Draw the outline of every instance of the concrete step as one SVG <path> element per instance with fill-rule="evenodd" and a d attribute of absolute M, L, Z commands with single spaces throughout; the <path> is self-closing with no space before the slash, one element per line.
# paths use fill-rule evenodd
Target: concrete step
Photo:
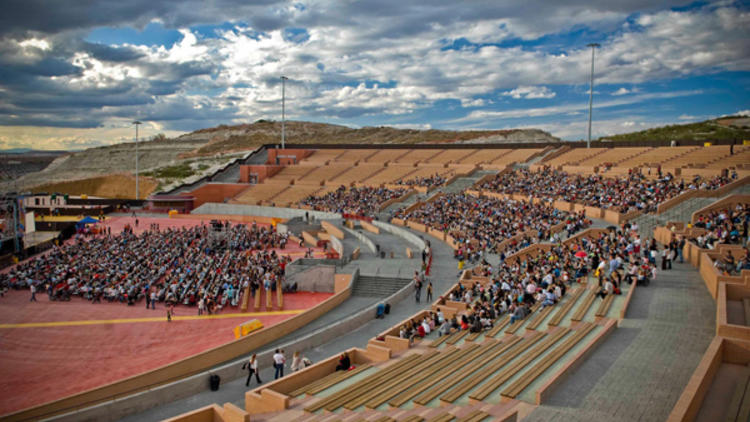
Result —
<path fill-rule="evenodd" d="M 360 276 L 354 286 L 352 294 L 359 296 L 363 296 L 386 297 L 391 295 L 399 290 L 409 283 L 412 280 L 406 279 L 388 278 L 382 277 Z"/>

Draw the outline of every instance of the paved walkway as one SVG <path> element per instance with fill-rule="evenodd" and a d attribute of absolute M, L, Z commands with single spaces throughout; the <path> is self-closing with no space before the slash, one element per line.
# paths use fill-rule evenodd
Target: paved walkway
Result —
<path fill-rule="evenodd" d="M 666 419 L 714 336 L 715 326 L 715 305 L 696 269 L 690 265 L 676 263 L 673 270 L 660 272 L 649 287 L 637 287 L 623 323 L 586 360 L 576 371 L 555 390 L 547 403 L 533 411 L 525 421 L 662 421 Z"/>

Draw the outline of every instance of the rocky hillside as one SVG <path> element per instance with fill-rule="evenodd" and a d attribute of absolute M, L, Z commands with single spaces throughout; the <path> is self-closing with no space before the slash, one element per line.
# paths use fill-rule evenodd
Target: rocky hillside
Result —
<path fill-rule="evenodd" d="M 696 140 L 709 142 L 719 140 L 735 140 L 740 141 L 750 139 L 750 117 L 744 116 L 728 116 L 717 119 L 700 122 L 665 126 L 634 132 L 600 138 L 599 141 L 648 141 L 652 140 L 665 141 Z"/>
<path fill-rule="evenodd" d="M 280 142 L 281 122 L 261 120 L 251 124 L 229 126 L 223 125 L 213 128 L 199 130 L 176 138 L 139 142 L 139 167 L 144 176 L 150 176 L 157 179 L 161 188 L 178 184 L 182 181 L 212 173 L 215 169 L 260 145 Z M 545 142 L 560 140 L 547 133 L 536 129 L 484 131 L 458 131 L 399 129 L 388 127 L 368 127 L 355 129 L 344 126 L 310 122 L 287 121 L 286 126 L 286 139 L 288 143 L 301 144 L 330 144 L 345 143 L 368 144 L 467 143 Z M 90 149 L 65 155 L 56 159 L 45 170 L 25 175 L 11 182 L 0 183 L 0 191 L 31 188 L 36 186 L 65 181 L 87 179 L 110 174 L 135 172 L 135 143 L 123 143 L 115 145 Z"/>
<path fill-rule="evenodd" d="M 388 127 L 367 127 L 356 129 L 343 126 L 320 123 L 291 121 L 286 123 L 286 142 L 296 144 L 389 144 L 450 143 L 556 142 L 560 140 L 548 133 L 535 129 L 477 131 L 462 131 L 399 129 Z M 202 156 L 223 152 L 253 149 L 260 145 L 280 142 L 281 122 L 261 120 L 252 124 L 233 126 L 220 126 L 215 128 L 201 130 L 176 138 L 194 141 L 208 141 L 206 145 L 187 155 Z"/>

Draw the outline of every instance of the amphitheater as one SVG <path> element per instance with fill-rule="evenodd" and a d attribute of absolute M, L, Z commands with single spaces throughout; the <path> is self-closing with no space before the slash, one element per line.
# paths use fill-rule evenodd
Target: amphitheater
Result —
<path fill-rule="evenodd" d="M 481 254 L 492 268 L 535 260 L 558 247 L 574 249 L 632 229 L 645 241 L 653 238 L 662 246 L 679 238 L 702 239 L 711 229 L 702 223 L 730 210 L 741 209 L 746 234 L 750 196 L 750 145 L 684 143 L 680 145 L 611 143 L 605 147 L 587 148 L 579 143 L 379 146 L 375 149 L 360 145 L 265 145 L 214 175 L 162 194 L 192 198 L 191 218 L 220 218 L 247 221 L 275 218 L 310 246 L 329 241 L 336 253 L 323 260 L 300 260 L 288 275 L 307 287 L 327 283 L 334 290 L 331 298 L 296 316 L 210 351 L 116 382 L 4 416 L 7 420 L 246 421 L 634 421 L 750 420 L 750 270 L 723 271 L 715 265 L 731 255 L 737 262 L 746 257 L 746 237 L 732 244 L 717 243 L 708 248 L 689 240 L 681 251 L 685 262 L 658 273 L 648 286 L 621 283 L 621 292 L 599 300 L 597 280 L 592 272 L 571 281 L 564 296 L 553 306 L 532 305 L 528 317 L 514 321 L 508 313 L 495 316 L 490 329 L 475 331 L 463 329 L 439 337 L 437 329 L 415 340 L 399 335 L 403 326 L 440 311 L 448 318 L 471 313 L 478 300 L 451 300 L 450 293 L 472 288 L 491 289 L 494 275 L 478 262 L 457 270 L 456 254 L 482 249 L 480 242 L 454 230 L 414 218 L 393 218 L 454 199 L 512 201 L 525 207 L 544 206 L 567 219 L 584 218 L 588 227 L 575 233 L 567 232 L 565 222 L 551 225 L 543 236 L 527 226 Z M 668 174 L 688 185 L 655 205 L 653 212 L 552 197 L 529 196 L 487 188 L 487 182 L 523 169 L 533 172 L 556 170 L 604 185 L 613 179 L 642 173 L 642 185 Z M 306 198 L 370 188 L 395 193 L 366 212 L 354 213 L 340 206 L 327 209 L 302 205 Z M 314 364 L 273 381 L 271 356 L 276 348 L 301 352 Z M 429 246 L 426 270 L 435 292 L 431 301 L 414 301 L 414 273 L 422 268 L 422 252 Z M 246 386 L 242 365 L 251 353 L 258 353 L 263 384 Z M 335 370 L 343 351 L 351 357 L 351 370 Z M 208 391 L 209 373 L 222 376 L 219 391 Z M 390 303 L 391 313 L 375 320 L 377 304 Z M 701 181 L 722 180 L 704 189 Z"/>

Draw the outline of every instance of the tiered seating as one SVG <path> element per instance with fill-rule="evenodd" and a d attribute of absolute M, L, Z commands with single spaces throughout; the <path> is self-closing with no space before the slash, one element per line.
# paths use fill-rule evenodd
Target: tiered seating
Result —
<path fill-rule="evenodd" d="M 730 145 L 723 145 L 721 146 L 714 146 L 699 148 L 693 151 L 688 154 L 673 158 L 662 162 L 662 166 L 669 168 L 696 167 L 701 167 L 706 164 L 721 158 L 730 154 Z"/>
<path fill-rule="evenodd" d="M 317 185 L 307 185 L 302 184 L 298 185 L 294 185 L 290 186 L 278 194 L 273 200 L 277 207 L 288 207 L 296 204 L 303 199 L 315 193 L 325 193 L 335 189 L 335 186 L 327 186 L 322 188 Z"/>
<path fill-rule="evenodd" d="M 405 180 L 414 179 L 422 177 L 429 177 L 437 174 L 441 176 L 448 177 L 452 176 L 455 172 L 455 170 L 451 168 L 445 168 L 441 166 L 434 166 L 421 166 L 417 168 L 414 172 L 410 173 L 405 177 L 402 178 Z"/>
<path fill-rule="evenodd" d="M 595 290 L 589 290 L 583 301 L 571 318 L 572 321 L 582 321 L 586 315 L 589 309 L 593 303 L 597 296 Z"/>
<path fill-rule="evenodd" d="M 721 158 L 706 164 L 706 168 L 718 169 L 729 168 L 742 168 L 747 169 L 750 164 L 750 146 L 741 147 L 735 146 L 735 154 L 730 156 Z"/>
<path fill-rule="evenodd" d="M 457 164 L 473 166 L 493 160 L 511 151 L 510 149 L 475 149 L 471 154 L 462 156 L 460 159 L 453 160 L 453 164 Z"/>
<path fill-rule="evenodd" d="M 561 358 L 577 344 L 595 328 L 595 324 L 583 323 L 576 329 L 574 334 L 554 349 L 545 357 L 523 373 L 524 374 L 501 392 L 502 396 L 508 398 L 515 398 L 539 376 Z"/>
<path fill-rule="evenodd" d="M 383 170 L 383 164 L 365 164 L 361 163 L 357 166 L 354 166 L 330 180 L 330 183 L 348 185 L 353 182 L 359 182 L 366 179 L 372 175 Z"/>
<path fill-rule="evenodd" d="M 578 165 L 583 161 L 596 157 L 600 154 L 604 153 L 607 149 L 605 148 L 575 148 L 559 156 L 544 162 L 545 165 L 556 167 L 564 165 Z"/>
<path fill-rule="evenodd" d="M 384 163 L 394 161 L 403 156 L 407 154 L 411 150 L 403 149 L 382 149 L 375 154 L 368 157 L 365 161 L 369 163 Z"/>
<path fill-rule="evenodd" d="M 388 167 L 366 179 L 362 182 L 370 185 L 377 186 L 384 183 L 391 183 L 403 178 L 405 179 L 418 170 L 415 167 L 406 165 L 389 165 Z"/>
<path fill-rule="evenodd" d="M 533 155 L 541 153 L 544 149 L 517 149 L 509 152 L 509 153 L 500 155 L 496 158 L 483 165 L 484 168 L 495 169 L 502 170 L 510 164 L 515 162 L 520 163 L 528 161 Z"/>
<path fill-rule="evenodd" d="M 330 163 L 329 165 L 319 167 L 305 176 L 294 184 L 315 184 L 320 185 L 320 184 L 328 181 L 346 171 L 351 167 L 351 164 Z"/>
<path fill-rule="evenodd" d="M 372 367 L 372 364 L 363 364 L 352 370 L 346 371 L 337 371 L 312 383 L 306 385 L 290 393 L 290 396 L 295 397 L 305 394 L 312 395 L 317 394 L 327 389 Z"/>
<path fill-rule="evenodd" d="M 432 157 L 425 163 L 434 164 L 458 163 L 462 159 L 471 155 L 479 150 L 473 149 L 448 149 Z"/>
<path fill-rule="evenodd" d="M 501 371 L 494 374 L 489 381 L 484 384 L 470 395 L 470 398 L 479 401 L 485 400 L 490 394 L 509 380 L 526 367 L 531 362 L 540 356 L 558 341 L 571 331 L 567 328 L 557 328 L 551 334 L 544 333 L 539 336 L 539 339 L 545 338 L 533 348 L 523 353 L 518 361 Z"/>
<path fill-rule="evenodd" d="M 312 155 L 304 159 L 302 163 L 313 165 L 321 165 L 326 162 L 334 160 L 341 155 L 346 152 L 346 150 L 338 149 L 321 149 L 315 151 Z"/>
<path fill-rule="evenodd" d="M 439 154 L 443 150 L 429 149 L 414 149 L 409 152 L 405 155 L 400 157 L 394 161 L 395 163 L 412 164 L 419 162 L 428 162 L 433 157 Z"/>
<path fill-rule="evenodd" d="M 378 152 L 378 150 L 374 149 L 349 149 L 342 154 L 336 157 L 335 161 L 339 162 L 354 163 L 361 160 L 364 160 L 368 157 Z"/>
<path fill-rule="evenodd" d="M 286 185 L 274 183 L 262 183 L 253 185 L 236 196 L 232 202 L 239 203 L 256 205 L 265 201 L 269 201 L 288 187 Z"/>
<path fill-rule="evenodd" d="M 664 162 L 689 153 L 699 148 L 689 146 L 687 147 L 662 147 L 654 148 L 645 153 L 617 163 L 617 167 L 622 167 L 631 168 L 645 166 L 656 166 Z"/>
<path fill-rule="evenodd" d="M 318 168 L 317 166 L 305 165 L 288 165 L 290 166 L 285 166 L 282 170 L 271 178 L 272 181 L 278 183 L 291 183 L 292 180 L 298 180 L 303 178 L 308 174 Z"/>
<path fill-rule="evenodd" d="M 588 166 L 595 166 L 602 165 L 606 163 L 610 163 L 616 165 L 620 162 L 645 152 L 651 149 L 650 147 L 635 147 L 621 148 L 606 148 L 606 151 L 595 155 L 576 163 L 571 163 L 571 165 Z M 593 151 L 596 148 L 592 148 Z"/>

